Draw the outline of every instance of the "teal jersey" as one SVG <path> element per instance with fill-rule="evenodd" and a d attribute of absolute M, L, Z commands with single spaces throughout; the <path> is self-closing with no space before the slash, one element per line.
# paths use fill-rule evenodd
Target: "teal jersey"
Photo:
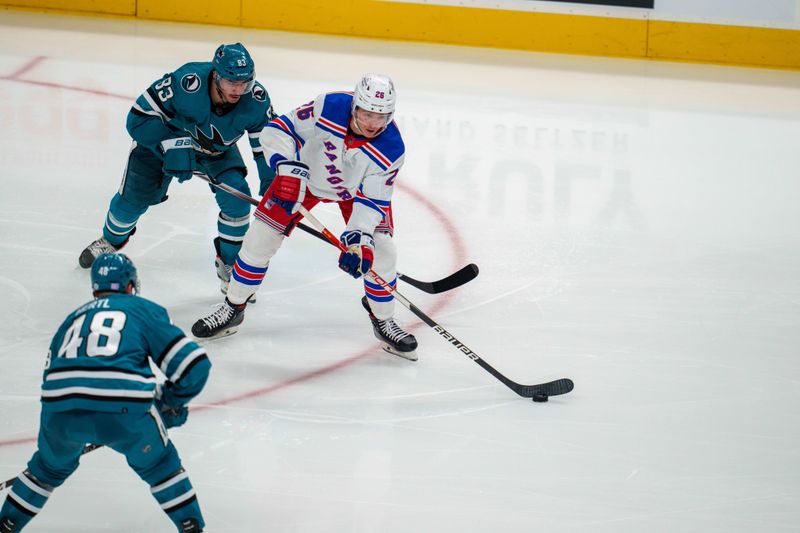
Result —
<path fill-rule="evenodd" d="M 172 138 L 190 136 L 197 142 L 202 153 L 211 156 L 219 155 L 232 148 L 240 137 L 247 133 L 261 179 L 271 178 L 272 174 L 265 162 L 259 140 L 259 133 L 274 116 L 268 91 L 257 81 L 251 92 L 242 96 L 236 104 L 222 108 L 215 108 L 209 91 L 213 89 L 212 63 L 208 62 L 197 62 L 186 64 L 157 80 L 143 93 L 139 96 L 128 114 L 127 125 L 128 132 L 137 143 L 159 154 L 160 141 Z"/>
<path fill-rule="evenodd" d="M 163 398 L 168 405 L 184 405 L 201 391 L 207 379 L 211 365 L 204 349 L 192 340 L 173 324 L 164 308 L 146 299 L 134 295 L 111 293 L 85 304 L 70 314 L 62 324 L 51 341 L 46 368 L 44 372 L 41 398 L 44 411 L 63 411 L 77 409 L 110 412 L 146 412 L 152 403 L 157 381 L 151 367 L 151 360 L 173 384 L 168 390 L 170 398 Z"/>

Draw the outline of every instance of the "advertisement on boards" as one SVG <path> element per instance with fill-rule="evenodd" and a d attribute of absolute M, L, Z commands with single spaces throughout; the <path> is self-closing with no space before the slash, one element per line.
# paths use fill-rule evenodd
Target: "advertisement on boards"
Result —
<path fill-rule="evenodd" d="M 581 4 L 603 5 L 627 7 L 650 8 L 650 9 L 654 8 L 654 4 L 655 0 L 548 0 L 551 1 Z"/>

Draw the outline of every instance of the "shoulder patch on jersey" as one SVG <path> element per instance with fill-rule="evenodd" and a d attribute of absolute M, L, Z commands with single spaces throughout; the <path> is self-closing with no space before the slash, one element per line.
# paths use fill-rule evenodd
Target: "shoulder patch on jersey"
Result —
<path fill-rule="evenodd" d="M 253 98 L 257 101 L 261 102 L 265 102 L 267 97 L 267 92 L 264 87 L 257 83 L 253 86 L 252 92 Z"/>
<path fill-rule="evenodd" d="M 199 76 L 195 73 L 189 73 L 184 75 L 181 79 L 181 87 L 188 93 L 193 93 L 198 91 L 202 85 L 202 82 Z"/>

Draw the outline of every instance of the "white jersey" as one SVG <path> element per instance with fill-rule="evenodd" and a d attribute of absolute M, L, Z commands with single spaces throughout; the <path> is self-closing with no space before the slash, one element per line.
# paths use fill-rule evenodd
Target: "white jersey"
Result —
<path fill-rule="evenodd" d="M 354 201 L 353 212 L 346 229 L 372 233 L 388 211 L 394 187 L 394 181 L 404 161 L 404 144 L 396 124 L 392 121 L 380 135 L 369 140 L 347 132 L 351 116 L 352 93 L 336 92 L 320 95 L 315 100 L 273 120 L 261 132 L 260 141 L 264 154 L 272 169 L 282 160 L 301 161 L 309 166 L 311 176 L 307 187 L 309 192 L 319 198 L 332 201 Z"/>

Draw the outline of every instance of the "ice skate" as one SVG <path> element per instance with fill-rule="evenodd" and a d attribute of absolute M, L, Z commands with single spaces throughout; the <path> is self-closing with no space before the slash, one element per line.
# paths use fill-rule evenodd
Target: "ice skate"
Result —
<path fill-rule="evenodd" d="M 87 269 L 91 267 L 95 259 L 100 255 L 104 253 L 115 253 L 119 250 L 102 236 L 100 238 L 94 241 L 82 251 L 79 257 L 79 264 L 82 268 Z"/>
<path fill-rule="evenodd" d="M 372 312 L 366 297 L 362 297 L 362 305 L 368 313 L 373 326 L 374 334 L 376 338 L 384 343 L 383 348 L 387 352 L 412 361 L 419 360 L 416 353 L 417 341 L 413 335 L 405 331 L 391 318 L 384 320 L 378 319 Z"/>
<path fill-rule="evenodd" d="M 225 264 L 221 258 L 218 255 L 215 259 L 215 263 L 217 275 L 220 281 L 220 289 L 222 294 L 227 295 L 232 270 L 232 266 Z M 248 299 L 248 303 L 252 304 L 256 302 L 256 295 L 252 294 Z"/>
<path fill-rule="evenodd" d="M 201 533 L 204 531 L 200 527 L 198 521 L 193 518 L 181 521 L 181 527 L 182 533 Z"/>
<path fill-rule="evenodd" d="M 15 524 L 9 517 L 5 517 L 0 520 L 0 533 L 16 533 L 18 529 L 17 529 Z"/>
<path fill-rule="evenodd" d="M 124 242 L 119 245 L 114 245 L 112 244 L 102 236 L 94 241 L 83 250 L 79 257 L 79 264 L 83 269 L 90 269 L 94 261 L 98 256 L 104 253 L 115 253 L 125 246 L 128 242 L 130 238 L 135 232 L 136 228 L 133 229 Z"/>
<path fill-rule="evenodd" d="M 227 295 L 230 280 L 233 267 L 225 263 L 221 257 L 220 238 L 216 237 L 213 242 L 216 251 L 215 264 L 217 276 L 220 281 L 220 289 L 222 294 Z M 256 303 L 256 295 L 252 294 L 247 301 L 249 303 Z"/>
<path fill-rule="evenodd" d="M 192 327 L 192 333 L 196 338 L 209 340 L 223 337 L 234 334 L 238 329 L 244 318 L 244 312 L 246 304 L 235 305 L 226 300 L 209 316 L 199 319 Z"/>

